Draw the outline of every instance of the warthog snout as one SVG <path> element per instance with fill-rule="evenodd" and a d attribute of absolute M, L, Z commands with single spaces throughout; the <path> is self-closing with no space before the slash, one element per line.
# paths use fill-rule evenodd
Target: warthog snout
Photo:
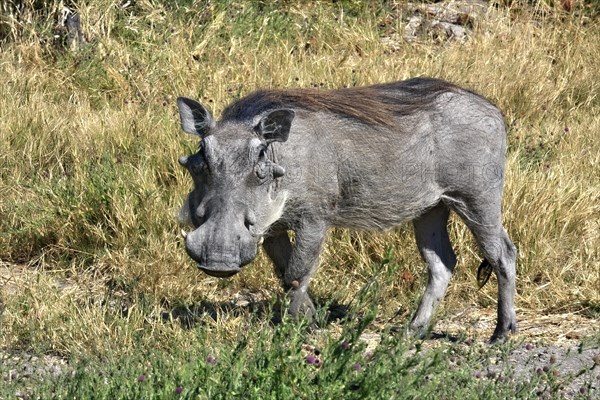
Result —
<path fill-rule="evenodd" d="M 181 231 L 185 239 L 185 247 L 189 256 L 198 263 L 198 267 L 207 274 L 217 277 L 228 277 L 240 272 L 242 267 L 250 262 L 256 257 L 259 238 L 251 233 L 254 223 L 253 215 L 247 215 L 237 221 L 230 215 L 217 215 L 205 221 L 192 232 Z"/>

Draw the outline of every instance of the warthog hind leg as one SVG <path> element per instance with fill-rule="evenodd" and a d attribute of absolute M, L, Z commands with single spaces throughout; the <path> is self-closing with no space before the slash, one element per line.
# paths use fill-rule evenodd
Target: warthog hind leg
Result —
<path fill-rule="evenodd" d="M 454 208 L 472 232 L 484 256 L 489 262 L 497 277 L 498 289 L 497 325 L 491 339 L 491 343 L 504 340 L 509 332 L 516 333 L 517 329 L 514 306 L 516 265 L 517 250 L 502 225 L 501 218 L 501 198 L 500 193 L 491 191 L 487 197 L 471 198 L 469 200 L 456 202 Z"/>
<path fill-rule="evenodd" d="M 500 224 L 493 229 L 489 229 L 485 233 L 480 230 L 475 234 L 478 243 L 486 258 L 490 261 L 498 280 L 498 295 L 497 324 L 491 339 L 491 343 L 504 340 L 509 332 L 516 333 L 517 329 L 516 320 L 516 314 L 514 310 L 515 280 L 516 270 L 515 266 L 517 253 L 516 248 L 509 238 L 507 232 Z"/>

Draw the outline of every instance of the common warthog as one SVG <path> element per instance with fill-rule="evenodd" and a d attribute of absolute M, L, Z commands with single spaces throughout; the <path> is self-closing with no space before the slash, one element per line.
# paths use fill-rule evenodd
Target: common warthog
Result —
<path fill-rule="evenodd" d="M 501 112 L 484 97 L 441 80 L 418 78 L 400 82 L 336 90 L 259 90 L 233 103 L 224 110 L 220 121 L 215 121 L 208 110 L 196 101 L 182 97 L 177 100 L 183 130 L 201 137 L 198 153 L 181 157 L 179 161 L 192 175 L 194 187 L 180 213 L 181 219 L 195 228 L 185 235 L 185 249 L 205 273 L 219 277 L 230 277 L 255 258 L 258 244 L 264 239 L 264 249 L 272 260 L 290 298 L 291 315 L 312 314 L 314 307 L 307 292 L 309 282 L 317 267 L 324 240 L 330 226 L 383 231 L 412 220 L 419 250 L 428 267 L 429 279 L 419 306 L 409 325 L 411 332 L 419 333 L 426 329 L 435 308 L 445 292 L 456 263 L 447 230 L 449 211 L 454 210 L 471 230 L 485 258 L 484 264 L 490 264 L 498 279 L 498 318 L 492 341 L 517 330 L 514 306 L 516 250 L 501 223 L 501 204 L 506 144 L 505 126 Z M 290 242 L 287 230 L 295 231 L 294 244 Z"/>

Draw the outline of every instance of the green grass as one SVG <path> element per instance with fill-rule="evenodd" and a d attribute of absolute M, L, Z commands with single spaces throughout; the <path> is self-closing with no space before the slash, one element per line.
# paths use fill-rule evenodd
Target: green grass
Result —
<path fill-rule="evenodd" d="M 174 398 L 225 399 L 234 398 L 274 399 L 287 398 L 330 399 L 341 397 L 351 399 L 377 398 L 418 399 L 462 398 L 479 399 L 482 395 L 491 399 L 520 398 L 536 398 L 536 382 L 517 382 L 510 373 L 500 380 L 489 376 L 479 367 L 485 363 L 485 357 L 472 356 L 468 363 L 449 369 L 451 356 L 439 349 L 426 354 L 408 352 L 406 341 L 386 337 L 375 353 L 367 357 L 361 354 L 360 348 L 342 349 L 339 342 L 331 340 L 318 353 L 319 364 L 309 364 L 301 346 L 309 334 L 292 325 L 285 324 L 264 333 L 246 335 L 240 331 L 237 340 L 224 347 L 190 353 L 151 351 L 126 357 L 109 357 L 101 362 L 78 362 L 73 372 L 54 381 L 41 382 L 28 392 L 32 398 L 87 398 L 110 399 L 133 398 L 155 399 Z M 10 385 L 3 390 L 7 398 L 20 389 L 19 385 Z M 210 337 L 199 337 L 199 343 L 210 342 Z"/>
<path fill-rule="evenodd" d="M 297 389 L 299 397 L 406 397 L 446 390 L 449 398 L 502 397 L 515 382 L 473 378 L 480 359 L 474 349 L 459 368 L 447 368 L 453 345 L 415 355 L 408 349 L 417 344 L 386 333 L 391 327 L 406 324 L 427 281 L 409 223 L 388 234 L 332 230 L 311 289 L 325 311 L 328 303 L 349 308 L 347 320 L 330 321 L 317 333 L 289 321 L 273 326 L 269 308 L 283 293 L 264 253 L 234 279 L 218 280 L 199 273 L 184 252 L 175 216 L 192 183 L 176 160 L 196 147 L 195 140 L 181 133 L 174 99 L 180 95 L 197 97 L 217 115 L 227 104 L 257 88 L 315 87 L 332 88 L 384 82 L 425 75 L 443 78 L 483 93 L 504 111 L 510 133 L 504 203 L 504 224 L 519 249 L 516 304 L 519 321 L 557 311 L 581 314 L 591 327 L 600 307 L 600 154 L 598 147 L 600 104 L 598 13 L 593 2 L 581 2 L 571 14 L 548 2 L 508 2 L 474 24 L 472 37 L 464 43 L 442 42 L 427 37 L 413 44 L 400 39 L 410 10 L 391 2 L 269 2 L 139 1 L 124 9 L 111 0 L 78 3 L 87 43 L 80 51 L 55 48 L 52 35 L 60 3 L 24 1 L 21 15 L 2 11 L 0 25 L 0 348 L 68 358 L 76 375 L 60 377 L 62 383 L 33 381 L 1 382 L 0 399 L 26 390 L 41 398 L 101 395 L 107 397 L 169 397 L 179 384 L 187 397 L 225 396 L 227 390 L 257 396 Z M 447 319 L 467 309 L 479 309 L 483 315 L 494 315 L 497 289 L 493 278 L 481 291 L 476 290 L 475 273 L 481 259 L 470 233 L 458 219 L 452 217 L 449 230 L 460 263 L 436 319 Z M 382 343 L 371 360 L 363 360 L 356 332 L 383 332 Z M 492 328 L 471 328 L 479 316 L 467 315 L 458 333 L 463 338 L 489 337 Z M 323 354 L 323 367 L 307 366 L 303 346 L 317 344 Z M 356 302 L 367 289 L 369 302 L 378 305 L 376 315 Z M 357 346 L 348 352 L 339 352 L 339 342 L 350 336 Z M 522 387 L 521 398 L 530 396 L 534 383 Z M 218 357 L 218 365 L 205 365 L 208 354 Z M 365 364 L 360 373 L 347 368 L 357 362 Z M 235 303 L 252 296 L 257 300 L 241 307 Z M 136 380 L 141 373 L 149 378 L 141 385 Z"/>

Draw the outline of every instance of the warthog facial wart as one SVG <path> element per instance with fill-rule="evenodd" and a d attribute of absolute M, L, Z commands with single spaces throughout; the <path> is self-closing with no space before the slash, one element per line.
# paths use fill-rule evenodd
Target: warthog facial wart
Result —
<path fill-rule="evenodd" d="M 516 332 L 516 317 L 514 309 L 516 249 L 502 226 L 501 205 L 507 142 L 504 121 L 500 111 L 482 96 L 444 81 L 430 78 L 418 78 L 399 82 L 327 91 L 315 89 L 260 90 L 230 104 L 217 122 L 206 107 L 189 98 L 180 97 L 177 101 L 183 131 L 199 137 L 200 143 L 197 153 L 180 157 L 179 163 L 189 171 L 194 185 L 179 213 L 180 221 L 193 227 L 190 232 L 182 231 L 187 253 L 205 273 L 219 277 L 228 277 L 239 272 L 256 257 L 258 245 L 262 244 L 290 298 L 291 315 L 313 315 L 314 306 L 306 291 L 319 262 L 319 257 L 328 229 L 334 227 L 368 230 L 387 230 L 412 220 L 419 251 L 428 268 L 429 279 L 420 303 L 409 325 L 412 334 L 426 331 L 432 314 L 445 293 L 456 263 L 447 228 L 450 211 L 457 213 L 472 232 L 484 258 L 479 275 L 481 285 L 492 270 L 498 278 L 498 305 L 497 324 L 491 340 L 503 339 L 509 332 Z M 288 230 L 295 233 L 293 244 L 288 236 Z"/>

